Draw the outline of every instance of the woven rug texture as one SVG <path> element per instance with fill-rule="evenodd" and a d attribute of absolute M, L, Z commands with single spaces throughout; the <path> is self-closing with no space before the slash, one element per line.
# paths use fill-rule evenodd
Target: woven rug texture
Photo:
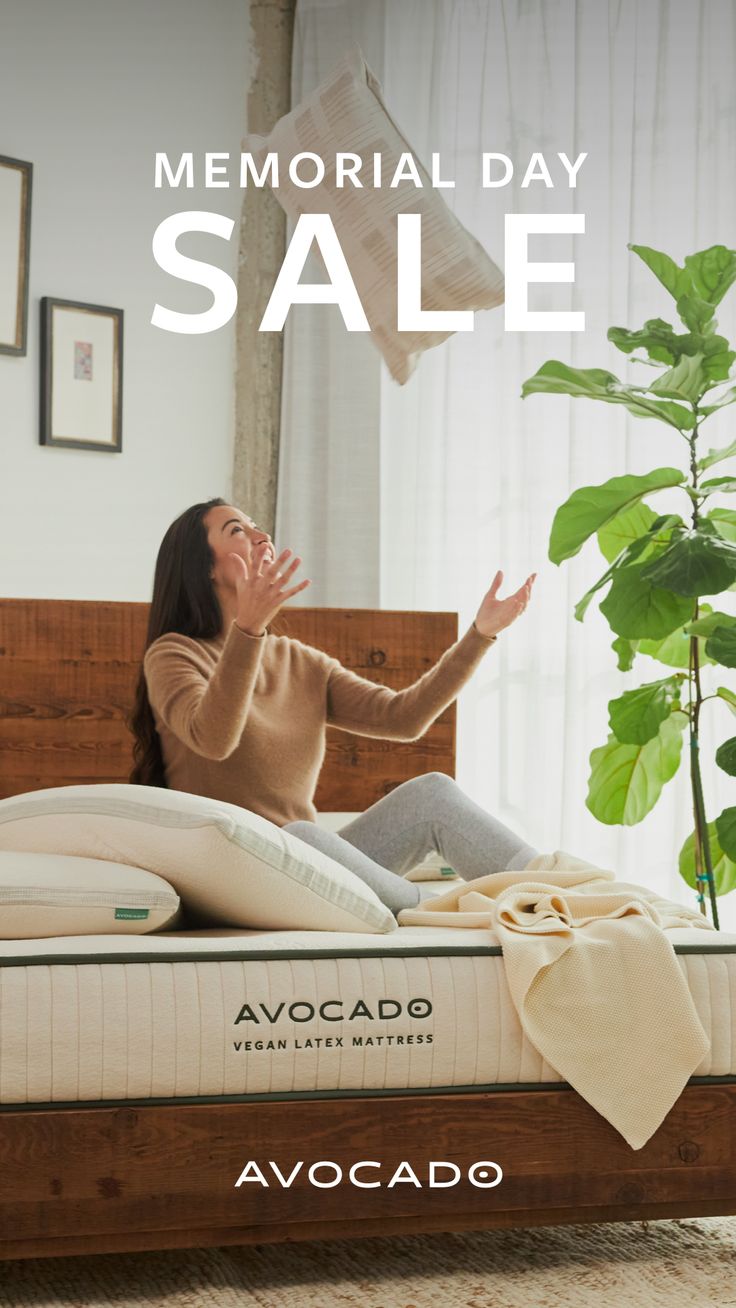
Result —
<path fill-rule="evenodd" d="M 736 1218 L 702 1218 L 665 1221 L 389 1238 L 317 1243 L 85 1256 L 0 1264 L 0 1305 L 5 1308 L 134 1308 L 322 1308 L 567 1308 L 736 1308 Z"/>

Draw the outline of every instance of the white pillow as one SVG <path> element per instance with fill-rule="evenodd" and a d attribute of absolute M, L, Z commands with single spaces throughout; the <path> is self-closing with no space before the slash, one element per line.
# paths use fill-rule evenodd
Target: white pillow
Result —
<path fill-rule="evenodd" d="M 62 787 L 28 793 L 0 801 L 0 848 L 66 854 L 109 860 L 145 868 L 165 878 L 179 894 L 185 906 L 212 923 L 249 928 L 382 933 L 396 929 L 396 919 L 367 885 L 349 870 L 266 819 L 236 805 L 173 790 L 121 783 Z"/>
<path fill-rule="evenodd" d="M 455 217 L 385 107 L 380 86 L 357 45 L 351 45 L 327 78 L 299 105 L 279 120 L 267 138 L 249 135 L 243 143 L 260 171 L 269 151 L 278 155 L 279 175 L 274 195 L 293 222 L 303 213 L 326 213 L 331 217 L 376 344 L 395 380 L 404 384 L 416 368 L 419 353 L 447 339 L 451 331 L 397 331 L 397 212 L 422 214 L 422 308 L 432 310 L 476 310 L 497 307 L 504 299 L 503 274 L 484 249 Z M 325 164 L 324 180 L 312 188 L 299 187 L 288 177 L 290 159 L 303 152 L 314 152 Z M 340 189 L 336 186 L 335 155 L 344 151 L 359 155 L 363 162 L 357 175 L 364 187 L 358 190 L 348 178 Z M 412 180 L 403 180 L 394 188 L 388 186 L 402 154 L 412 154 L 423 185 L 418 188 Z M 382 187 L 373 188 L 373 153 L 382 155 Z M 298 175 L 306 180 L 314 175 L 314 163 L 303 160 Z"/>
<path fill-rule="evenodd" d="M 141 868 L 92 858 L 2 849 L 0 853 L 0 939 L 20 939 L 89 934 L 140 934 L 155 931 L 171 924 L 179 910 L 179 896 L 163 879 Z"/>

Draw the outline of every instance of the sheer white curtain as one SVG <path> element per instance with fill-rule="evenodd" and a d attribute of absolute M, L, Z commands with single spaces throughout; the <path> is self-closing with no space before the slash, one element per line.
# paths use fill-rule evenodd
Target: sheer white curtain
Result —
<path fill-rule="evenodd" d="M 392 382 L 368 339 L 346 331 L 336 310 L 319 307 L 293 310 L 287 327 L 278 535 L 304 553 L 313 603 L 458 610 L 464 630 L 498 566 L 505 570 L 505 594 L 535 569 L 539 575 L 528 613 L 501 637 L 459 700 L 458 779 L 470 794 L 544 850 L 561 846 L 679 898 L 690 896 L 676 872 L 676 852 L 693 825 L 685 761 L 648 819 L 632 828 L 602 826 L 585 807 L 589 751 L 607 740 L 607 701 L 627 687 L 662 675 L 661 666 L 642 657 L 627 676 L 616 670 L 609 629 L 593 604 L 582 625 L 572 618 L 573 604 L 606 567 L 593 542 L 559 569 L 546 559 L 549 530 L 556 507 L 578 486 L 685 460 L 681 437 L 609 406 L 544 395 L 520 400 L 521 382 L 550 357 L 629 375 L 633 366 L 605 340 L 609 324 L 640 326 L 646 318 L 674 315 L 670 298 L 626 246 L 628 241 L 655 246 L 678 258 L 716 242 L 734 245 L 736 200 L 736 5 L 729 0 L 672 0 L 644 5 L 628 0 L 298 0 L 294 58 L 294 104 L 318 82 L 350 39 L 357 39 L 382 84 L 390 111 L 422 158 L 437 149 L 457 187 L 442 195 L 498 262 L 503 263 L 505 212 L 584 212 L 585 236 L 531 239 L 532 260 L 575 260 L 576 284 L 532 287 L 529 307 L 585 310 L 585 333 L 505 333 L 502 310 L 477 315 L 474 333 L 459 335 L 426 355 L 404 389 Z M 702 716 L 706 800 L 711 818 L 735 798 L 733 781 L 711 763 L 715 745 L 734 733 L 734 719 L 720 701 L 706 703 Z M 502 151 L 516 162 L 514 181 L 504 189 L 481 189 L 481 152 Z M 531 152 L 543 151 L 556 186 L 519 185 Z M 709 420 L 708 445 L 724 444 L 733 437 L 733 409 Z M 569 189 L 557 152 L 588 153 L 575 190 Z M 727 336 L 736 334 L 735 293 L 717 314 Z M 657 496 L 657 507 L 683 509 L 680 494 Z M 736 905 L 724 900 L 723 918 L 736 928 Z M 733 611 L 733 594 L 716 603 Z"/>

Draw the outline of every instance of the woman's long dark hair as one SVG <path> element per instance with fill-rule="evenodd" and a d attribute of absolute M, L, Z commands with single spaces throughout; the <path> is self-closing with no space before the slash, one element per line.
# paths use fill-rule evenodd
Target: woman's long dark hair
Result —
<path fill-rule="evenodd" d="M 189 507 L 168 528 L 161 543 L 156 562 L 145 650 L 161 635 L 170 632 L 207 639 L 218 635 L 222 627 L 222 612 L 210 575 L 213 560 L 203 519 L 211 507 L 227 505 L 228 501 L 217 497 Z M 133 708 L 127 723 L 134 737 L 134 764 L 129 783 L 166 787 L 165 770 L 160 741 L 148 696 L 145 676 L 141 665 Z"/>

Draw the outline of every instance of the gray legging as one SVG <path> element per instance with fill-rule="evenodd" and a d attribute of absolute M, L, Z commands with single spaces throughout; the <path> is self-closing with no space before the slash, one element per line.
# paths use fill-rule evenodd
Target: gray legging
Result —
<path fill-rule="evenodd" d="M 284 829 L 327 854 L 363 879 L 395 915 L 403 908 L 416 906 L 420 899 L 419 884 L 405 880 L 403 875 L 434 850 L 467 881 L 504 869 L 523 870 L 538 851 L 468 797 L 448 775 L 434 771 L 399 785 L 335 834 L 307 820 L 288 823 Z"/>

